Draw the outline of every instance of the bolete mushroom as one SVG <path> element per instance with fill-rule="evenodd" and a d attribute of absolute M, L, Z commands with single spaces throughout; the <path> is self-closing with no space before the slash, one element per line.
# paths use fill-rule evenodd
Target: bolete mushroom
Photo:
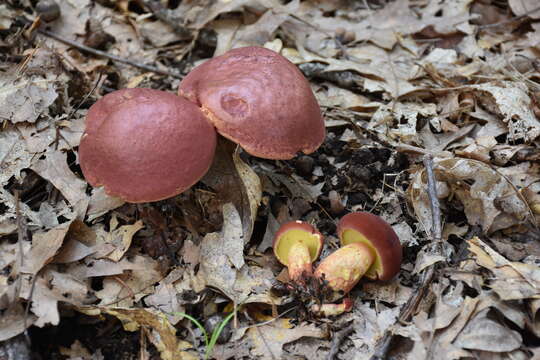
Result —
<path fill-rule="evenodd" d="M 374 254 L 374 259 L 371 265 L 363 275 L 370 279 L 386 281 L 392 279 L 400 270 L 402 259 L 402 248 L 401 243 L 397 235 L 389 224 L 385 220 L 378 216 L 367 212 L 354 212 L 348 214 L 341 218 L 337 228 L 337 232 L 343 246 L 355 243 L 360 243 L 365 244 L 372 254 Z"/>
<path fill-rule="evenodd" d="M 288 267 L 288 272 L 290 280 L 296 283 L 305 283 L 305 280 L 313 275 L 312 264 L 319 256 L 324 243 L 323 236 L 310 224 L 300 221 L 292 221 L 282 225 L 275 235 L 273 245 L 274 254 L 279 262 Z"/>
<path fill-rule="evenodd" d="M 180 83 L 179 94 L 185 97 L 199 106 L 221 135 L 235 142 L 252 155 L 270 159 L 290 159 L 299 152 L 310 153 L 316 150 L 324 140 L 325 134 L 324 122 L 319 106 L 307 80 L 294 64 L 276 52 L 262 47 L 244 47 L 231 50 L 224 54 L 207 61 L 192 70 Z"/>
<path fill-rule="evenodd" d="M 356 212 L 348 214 L 341 219 L 338 225 L 338 235 L 343 246 L 327 257 L 320 263 L 315 272 L 315 277 L 324 278 L 333 290 L 348 293 L 364 275 L 371 279 L 390 280 L 397 274 L 400 268 L 402 257 L 402 248 L 398 237 L 389 224 L 378 216 L 365 212 Z"/>
<path fill-rule="evenodd" d="M 94 187 L 103 186 L 108 195 L 119 197 L 125 201 L 135 203 L 156 201 L 177 195 L 193 185 L 206 173 L 212 162 L 216 145 L 216 132 L 195 104 L 174 94 L 152 89 L 135 88 L 119 90 L 105 96 L 92 105 L 86 117 L 86 128 L 81 140 L 79 149 L 80 163 L 85 178 Z"/>
<path fill-rule="evenodd" d="M 398 237 L 388 223 L 378 216 L 365 212 L 356 212 L 343 216 L 338 225 L 338 235 L 341 241 L 342 247 L 325 258 L 317 267 L 314 273 L 315 277 L 325 281 L 332 290 L 346 296 L 364 275 L 370 279 L 391 280 L 399 271 L 402 259 L 402 248 Z M 325 315 L 335 315 L 351 309 L 350 303 L 346 298 L 342 304 L 325 304 L 313 307 L 313 312 Z"/>

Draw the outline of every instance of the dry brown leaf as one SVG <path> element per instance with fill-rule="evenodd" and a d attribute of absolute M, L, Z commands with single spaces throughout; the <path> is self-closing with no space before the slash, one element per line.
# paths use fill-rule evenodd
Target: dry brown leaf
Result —
<path fill-rule="evenodd" d="M 518 332 L 503 326 L 497 322 L 486 317 L 487 313 L 487 309 L 477 314 L 463 329 L 454 341 L 454 344 L 466 349 L 490 351 L 491 352 L 509 352 L 518 349 L 522 343 L 522 337 Z"/>
<path fill-rule="evenodd" d="M 50 151 L 45 153 L 44 158 L 37 161 L 32 165 L 31 169 L 52 183 L 62 194 L 71 205 L 76 216 L 82 220 L 85 216 L 89 201 L 86 191 L 87 183 L 75 175 L 68 166 L 67 157 L 66 153 L 59 151 Z"/>
<path fill-rule="evenodd" d="M 23 261 L 23 265 L 21 269 L 21 272 L 35 275 L 47 264 L 52 261 L 53 257 L 55 256 L 62 245 L 65 237 L 70 228 L 71 222 L 70 221 L 46 232 L 34 234 L 32 238 L 32 247 L 29 252 L 25 254 Z"/>
<path fill-rule="evenodd" d="M 520 16 L 525 15 L 533 19 L 540 19 L 540 9 L 538 9 L 538 2 L 535 0 L 509 0 L 508 3 L 512 11 L 515 15 Z"/>
<path fill-rule="evenodd" d="M 29 77 L 5 73 L 0 76 L 0 118 L 9 120 L 13 123 L 28 122 L 34 123 L 40 116 L 48 114 L 48 108 L 54 102 L 58 95 L 56 89 L 58 85 L 56 76 L 54 75 L 44 77 L 40 76 L 33 76 Z"/>
<path fill-rule="evenodd" d="M 242 232 L 241 236 L 244 242 L 248 242 L 250 240 L 257 211 L 262 195 L 262 190 L 260 180 L 255 172 L 239 157 L 237 145 L 227 140 L 221 139 L 218 144 L 215 157 L 211 167 L 201 181 L 216 191 L 216 195 L 222 203 L 233 203 L 241 218 L 241 228 Z"/>
<path fill-rule="evenodd" d="M 106 193 L 104 187 L 92 188 L 92 194 L 89 200 L 87 212 L 88 221 L 91 221 L 105 214 L 111 210 L 115 209 L 123 205 L 124 201 L 121 199 L 116 197 L 110 196 Z"/>
<path fill-rule="evenodd" d="M 468 87 L 483 94 L 489 94 L 481 99 L 485 102 L 489 103 L 491 108 L 495 108 L 503 117 L 504 122 L 507 123 L 509 134 L 509 139 L 514 141 L 519 140 L 523 140 L 529 142 L 540 136 L 540 121 L 536 118 L 531 109 L 531 101 L 526 86 L 520 82 L 504 82 L 500 83 L 487 83 L 479 85 L 473 85 Z"/>
<path fill-rule="evenodd" d="M 457 159 L 436 159 L 435 166 L 438 181 L 443 182 L 447 189 L 438 189 L 439 197 L 444 198 L 455 194 L 464 206 L 464 210 L 470 225 L 481 225 L 484 231 L 491 232 L 522 223 L 530 216 L 530 211 L 522 196 L 505 176 L 482 162 L 474 160 L 455 158 Z M 410 197 L 416 214 L 424 226 L 431 224 L 431 213 L 428 196 L 426 191 L 427 187 L 424 170 L 415 172 L 414 179 L 409 188 Z M 506 204 L 501 208 L 496 204 Z"/>
<path fill-rule="evenodd" d="M 133 307 L 135 303 L 145 296 L 154 293 L 152 285 L 160 281 L 163 277 L 159 270 L 159 263 L 147 256 L 137 256 L 134 260 L 135 265 L 140 269 L 144 269 L 144 271 L 129 271 L 118 275 L 107 277 L 103 280 L 103 288 L 94 294 L 101 300 L 99 306 L 108 306 L 108 304 L 114 304 L 114 306 L 127 307 Z"/>
<path fill-rule="evenodd" d="M 369 358 L 373 353 L 374 348 L 376 344 L 380 339 L 388 328 L 394 324 L 399 313 L 399 307 L 397 307 L 390 309 L 384 307 L 384 304 L 377 311 L 367 306 L 358 307 L 354 310 L 354 314 L 357 321 L 355 321 L 355 330 L 354 335 L 351 336 L 356 348 L 358 349 L 358 355 L 364 358 Z"/>
<path fill-rule="evenodd" d="M 244 241 L 242 237 L 238 213 L 230 203 L 223 206 L 224 225 L 221 233 L 211 233 L 206 235 L 200 245 L 200 271 L 198 275 L 205 281 L 207 285 L 217 289 L 237 304 L 253 302 L 275 303 L 269 292 L 273 275 L 271 270 L 248 266 L 244 261 L 243 255 Z"/>
<path fill-rule="evenodd" d="M 199 358 L 196 353 L 191 351 L 192 345 L 187 342 L 176 337 L 176 330 L 161 312 L 150 309 L 122 308 L 121 307 L 113 308 L 86 307 L 77 309 L 90 316 L 96 316 L 100 314 L 108 314 L 114 316 L 120 320 L 125 331 L 138 331 L 142 326 L 151 329 L 147 334 L 160 353 L 162 360 L 195 360 Z"/>
<path fill-rule="evenodd" d="M 518 262 L 510 262 L 478 238 L 476 237 L 468 241 L 469 249 L 474 255 L 476 262 L 481 266 L 489 270 L 493 273 L 494 277 L 488 285 L 497 293 L 502 300 L 517 300 L 533 298 L 536 299 L 540 298 L 540 267 L 530 264 L 526 264 Z"/>
<path fill-rule="evenodd" d="M 129 225 L 123 225 L 118 228 L 118 221 L 115 215 L 111 219 L 109 228 L 110 230 L 107 234 L 105 240 L 104 238 L 105 243 L 113 245 L 114 250 L 105 257 L 114 261 L 118 261 L 122 258 L 129 248 L 134 235 L 141 229 L 144 227 L 142 220 L 139 220 L 133 224 Z"/>
<path fill-rule="evenodd" d="M 29 314 L 26 316 L 24 307 L 20 303 L 3 312 L 2 316 L 0 318 L 0 341 L 4 341 L 14 337 L 22 333 L 26 330 L 24 326 L 26 325 L 29 326 L 33 324 L 36 320 L 36 318 L 33 314 Z"/>
<path fill-rule="evenodd" d="M 313 324 L 304 323 L 297 326 L 293 326 L 290 319 L 279 319 L 267 325 L 249 328 L 246 334 L 252 344 L 252 353 L 256 356 L 262 359 L 282 359 L 283 345 L 290 343 L 303 337 L 308 337 L 321 338 L 326 336 L 325 332 Z"/>

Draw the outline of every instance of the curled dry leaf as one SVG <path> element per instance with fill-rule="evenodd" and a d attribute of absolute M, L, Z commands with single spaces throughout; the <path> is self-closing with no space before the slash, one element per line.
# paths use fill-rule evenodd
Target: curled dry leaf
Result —
<path fill-rule="evenodd" d="M 313 324 L 304 323 L 293 327 L 290 319 L 279 319 L 271 323 L 263 326 L 249 328 L 246 334 L 252 344 L 252 354 L 266 360 L 279 359 L 283 358 L 283 346 L 288 343 L 295 341 L 303 337 L 322 338 L 327 335 L 324 331 Z"/>
<path fill-rule="evenodd" d="M 214 160 L 211 167 L 201 181 L 215 190 L 218 197 L 223 204 L 228 203 L 232 203 L 240 215 L 242 236 L 244 243 L 250 240 L 257 211 L 262 195 L 262 188 L 260 180 L 256 173 L 240 158 L 236 144 L 221 138 L 218 143 Z"/>
<path fill-rule="evenodd" d="M 525 222 L 530 216 L 530 211 L 526 202 L 514 186 L 504 175 L 482 162 L 470 159 L 437 159 L 434 164 L 438 181 L 447 186 L 447 190 L 439 192 L 439 196 L 445 198 L 454 195 L 459 199 L 462 204 L 469 223 L 473 225 L 480 225 L 485 232 L 492 232 Z M 423 226 L 427 229 L 431 223 L 431 213 L 428 196 L 425 190 L 427 186 L 427 179 L 423 170 L 419 170 L 413 176 L 413 180 L 408 190 L 415 212 Z M 504 203 L 502 207 L 496 205 Z"/>
<path fill-rule="evenodd" d="M 272 285 L 273 274 L 271 270 L 248 266 L 244 261 L 243 254 L 244 242 L 238 213 L 232 204 L 226 204 L 223 208 L 224 224 L 221 232 L 206 234 L 200 246 L 200 270 L 199 275 L 203 278 L 207 285 L 216 288 L 236 303 L 256 302 L 273 303 L 269 290 Z"/>
<path fill-rule="evenodd" d="M 487 313 L 487 309 L 475 316 L 465 327 L 455 339 L 454 344 L 466 349 L 480 350 L 492 352 L 509 352 L 518 349 L 522 343 L 522 337 L 518 332 L 503 326 L 497 322 L 486 317 Z"/>
<path fill-rule="evenodd" d="M 83 219 L 87 210 L 89 199 L 85 192 L 87 186 L 86 182 L 74 174 L 68 166 L 67 158 L 67 154 L 59 151 L 51 151 L 46 153 L 44 159 L 36 161 L 31 168 L 42 177 L 50 181 L 63 195 L 73 208 L 74 212 L 79 219 Z"/>
<path fill-rule="evenodd" d="M 53 75 L 44 77 L 40 76 L 24 77 L 3 74 L 0 78 L 0 87 L 2 90 L 0 93 L 0 119 L 9 119 L 12 123 L 27 122 L 34 122 L 43 114 L 48 114 L 48 108 L 54 102 L 58 95 L 56 89 L 58 87 L 56 76 Z"/>
<path fill-rule="evenodd" d="M 45 265 L 52 261 L 53 257 L 56 255 L 63 243 L 65 237 L 70 227 L 72 221 L 60 225 L 56 228 L 43 233 L 37 233 L 32 236 L 32 247 L 29 252 L 25 254 L 21 271 L 23 273 L 36 275 Z"/>
<path fill-rule="evenodd" d="M 487 94 L 487 97 L 481 97 L 480 100 L 485 102 L 488 107 L 493 109 L 497 109 L 499 114 L 503 115 L 503 121 L 508 125 L 509 139 L 514 141 L 521 140 L 528 142 L 532 141 L 540 135 L 540 122 L 535 116 L 531 109 L 531 101 L 526 87 L 523 83 L 514 81 L 515 82 L 491 83 L 470 86 L 470 88 L 481 94 Z"/>
<path fill-rule="evenodd" d="M 502 300 L 509 300 L 536 299 L 540 298 L 540 294 L 538 290 L 540 287 L 540 267 L 535 265 L 518 262 L 510 262 L 505 258 L 479 239 L 476 237 L 468 241 L 469 249 L 474 256 L 475 261 L 481 266 L 487 269 L 493 273 L 494 277 L 488 284 L 499 296 Z"/>
<path fill-rule="evenodd" d="M 193 346 L 189 343 L 176 337 L 176 330 L 169 322 L 163 313 L 150 309 L 125 308 L 117 307 L 113 308 L 87 307 L 82 307 L 77 310 L 89 316 L 97 316 L 101 314 L 108 314 L 118 318 L 121 322 L 125 331 L 137 331 L 142 327 L 150 329 L 146 333 L 150 340 L 157 348 L 163 360 L 175 360 L 179 359 L 186 360 L 194 360 L 199 359 L 195 351 L 190 351 Z"/>

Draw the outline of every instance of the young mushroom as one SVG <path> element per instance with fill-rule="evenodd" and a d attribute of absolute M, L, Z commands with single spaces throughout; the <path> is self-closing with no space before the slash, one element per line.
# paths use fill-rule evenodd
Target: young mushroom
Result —
<path fill-rule="evenodd" d="M 103 186 L 108 195 L 119 197 L 125 201 L 135 203 L 156 201 L 177 195 L 193 185 L 206 173 L 212 162 L 216 145 L 216 132 L 197 106 L 186 99 L 167 92 L 149 89 L 136 88 L 119 90 L 105 96 L 92 105 L 86 117 L 86 127 L 79 146 L 80 165 L 86 180 L 94 187 Z"/>
<path fill-rule="evenodd" d="M 323 237 L 313 226 L 301 221 L 292 221 L 282 225 L 276 234 L 274 239 L 273 246 L 274 254 L 279 262 L 288 267 L 288 272 L 290 280 L 295 283 L 304 284 L 306 279 L 310 278 L 313 274 L 312 268 L 312 264 L 319 256 L 324 242 Z"/>
<path fill-rule="evenodd" d="M 252 155 L 270 159 L 291 159 L 299 152 L 310 153 L 316 150 L 325 139 L 325 127 L 320 108 L 307 80 L 294 64 L 276 52 L 262 47 L 244 47 L 231 50 L 224 54 L 207 61 L 192 70 L 180 83 L 179 94 L 185 97 L 199 106 L 221 135 L 235 142 Z"/>
<path fill-rule="evenodd" d="M 400 268 L 402 257 L 402 248 L 398 237 L 388 223 L 378 216 L 365 212 L 356 212 L 343 216 L 338 225 L 338 235 L 341 241 L 342 247 L 327 257 L 319 264 L 314 273 L 315 277 L 325 281 L 328 286 L 334 291 L 346 295 L 359 281 L 364 276 L 376 280 L 390 280 L 397 274 Z M 314 312 L 326 315 L 340 313 L 330 304 L 324 304 L 313 308 Z M 339 305 L 344 311 L 348 311 L 349 307 L 344 303 Z"/>
<path fill-rule="evenodd" d="M 370 279 L 386 281 L 391 280 L 400 270 L 402 259 L 402 248 L 401 243 L 397 235 L 389 224 L 385 220 L 378 216 L 367 212 L 354 212 L 346 215 L 341 219 L 338 225 L 337 232 L 342 246 L 357 243 L 365 244 L 367 249 L 374 255 L 374 259 L 371 265 L 363 275 Z"/>

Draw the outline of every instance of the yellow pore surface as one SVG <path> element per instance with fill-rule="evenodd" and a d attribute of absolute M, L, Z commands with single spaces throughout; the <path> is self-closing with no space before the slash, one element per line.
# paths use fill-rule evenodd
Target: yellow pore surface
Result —
<path fill-rule="evenodd" d="M 294 244 L 304 244 L 307 248 L 309 252 L 312 262 L 316 259 L 320 249 L 320 243 L 321 243 L 319 235 L 308 232 L 304 230 L 297 229 L 293 229 L 286 232 L 280 236 L 278 245 L 276 251 L 276 255 L 281 263 L 287 265 L 289 264 L 288 260 L 288 256 L 291 249 Z"/>
<path fill-rule="evenodd" d="M 377 250 L 372 244 L 364 235 L 357 231 L 352 229 L 348 229 L 343 231 L 341 241 L 343 246 L 353 243 L 361 243 L 367 246 L 371 250 L 374 255 L 375 259 L 371 266 L 364 275 L 365 276 L 371 279 L 378 279 L 378 274 L 382 272 L 382 264 L 381 259 Z"/>

